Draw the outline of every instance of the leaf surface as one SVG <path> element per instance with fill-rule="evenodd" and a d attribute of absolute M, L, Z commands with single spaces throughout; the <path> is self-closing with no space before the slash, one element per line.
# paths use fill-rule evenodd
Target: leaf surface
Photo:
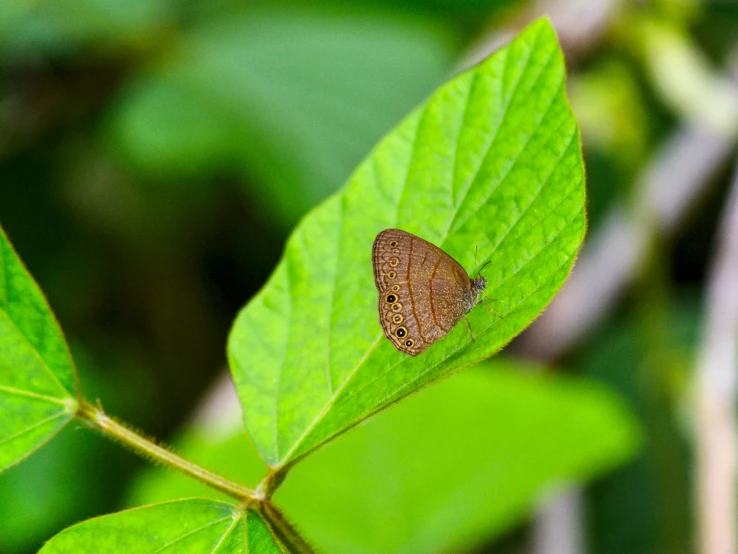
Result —
<path fill-rule="evenodd" d="M 41 554 L 64 554 L 76 552 L 137 553 L 247 554 L 251 552 L 280 554 L 281 550 L 272 538 L 268 527 L 259 514 L 251 510 L 243 511 L 230 504 L 202 499 L 187 499 L 178 501 L 142 507 L 84 521 L 63 531 L 51 539 L 41 550 Z"/>
<path fill-rule="evenodd" d="M 42 293 L 15 253 L 3 230 L 0 227 L 0 472 L 17 463 L 56 433 L 73 417 L 77 406 L 76 398 L 78 385 L 73 363 L 61 331 Z"/>
<path fill-rule="evenodd" d="M 228 342 L 229 362 L 243 407 L 245 425 L 264 460 L 274 469 L 290 464 L 369 416 L 441 376 L 473 364 L 499 350 L 534 319 L 562 285 L 574 261 L 585 232 L 583 168 L 576 123 L 565 98 L 563 58 L 550 22 L 542 19 L 528 27 L 517 39 L 476 67 L 451 80 L 384 138 L 356 171 L 345 188 L 307 216 L 290 237 L 283 258 L 265 287 L 239 314 Z M 443 248 L 472 274 L 486 263 L 487 292 L 502 319 L 479 306 L 468 315 L 476 343 L 462 324 L 414 359 L 393 349 L 379 327 L 371 260 L 372 241 L 379 231 L 393 227 L 409 231 Z"/>

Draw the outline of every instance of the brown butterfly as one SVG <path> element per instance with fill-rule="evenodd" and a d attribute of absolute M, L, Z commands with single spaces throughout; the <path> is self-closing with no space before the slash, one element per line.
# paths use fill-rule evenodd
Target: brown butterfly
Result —
<path fill-rule="evenodd" d="M 420 354 L 436 341 L 442 338 L 477 305 L 480 295 L 486 286 L 486 279 L 482 276 L 471 279 L 460 264 L 438 247 L 410 233 L 396 229 L 388 229 L 379 233 L 374 241 L 372 258 L 375 283 L 379 292 L 378 308 L 380 323 L 386 336 L 398 350 L 413 356 Z"/>

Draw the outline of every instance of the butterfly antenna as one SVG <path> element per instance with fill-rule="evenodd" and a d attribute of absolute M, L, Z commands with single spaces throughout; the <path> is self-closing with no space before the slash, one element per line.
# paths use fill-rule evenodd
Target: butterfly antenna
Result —
<path fill-rule="evenodd" d="M 482 267 L 477 271 L 475 278 L 478 277 L 481 272 L 485 267 L 491 263 L 491 260 L 488 260 L 488 261 L 484 263 Z M 476 259 L 475 261 L 475 267 L 476 265 Z"/>

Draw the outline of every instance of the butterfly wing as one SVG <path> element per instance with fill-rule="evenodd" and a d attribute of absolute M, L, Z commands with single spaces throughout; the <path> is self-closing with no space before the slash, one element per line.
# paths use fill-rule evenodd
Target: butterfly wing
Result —
<path fill-rule="evenodd" d="M 419 354 L 448 333 L 465 314 L 463 299 L 464 291 L 470 288 L 471 281 L 462 267 L 450 256 L 434 245 L 412 234 L 396 229 L 389 229 L 379 233 L 373 244 L 373 264 L 375 283 L 379 292 L 378 308 L 380 323 L 386 336 L 398 350 L 411 355 Z"/>

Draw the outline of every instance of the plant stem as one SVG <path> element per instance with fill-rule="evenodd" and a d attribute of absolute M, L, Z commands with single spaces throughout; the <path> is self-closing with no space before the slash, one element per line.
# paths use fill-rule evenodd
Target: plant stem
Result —
<path fill-rule="evenodd" d="M 79 405 L 77 416 L 110 438 L 119 442 L 139 455 L 173 468 L 211 487 L 248 505 L 254 502 L 259 502 L 263 499 L 254 491 L 224 478 L 175 454 L 108 416 L 102 409 L 83 401 Z"/>
<path fill-rule="evenodd" d="M 738 508 L 735 495 L 737 458 L 736 454 L 738 423 L 735 418 L 738 401 L 738 297 L 734 288 L 738 275 L 738 168 L 734 173 L 731 191 L 723 211 L 721 224 L 716 240 L 717 246 L 707 284 L 705 325 L 696 372 L 697 393 L 696 442 L 696 481 L 698 495 L 699 551 L 705 554 L 735 554 L 738 550 L 738 527 L 736 523 Z"/>
<path fill-rule="evenodd" d="M 263 518 L 267 521 L 273 532 L 288 550 L 291 554 L 315 554 L 315 550 L 308 544 L 289 522 L 284 517 L 278 509 L 267 500 L 263 500 L 259 506 L 259 511 Z"/>

